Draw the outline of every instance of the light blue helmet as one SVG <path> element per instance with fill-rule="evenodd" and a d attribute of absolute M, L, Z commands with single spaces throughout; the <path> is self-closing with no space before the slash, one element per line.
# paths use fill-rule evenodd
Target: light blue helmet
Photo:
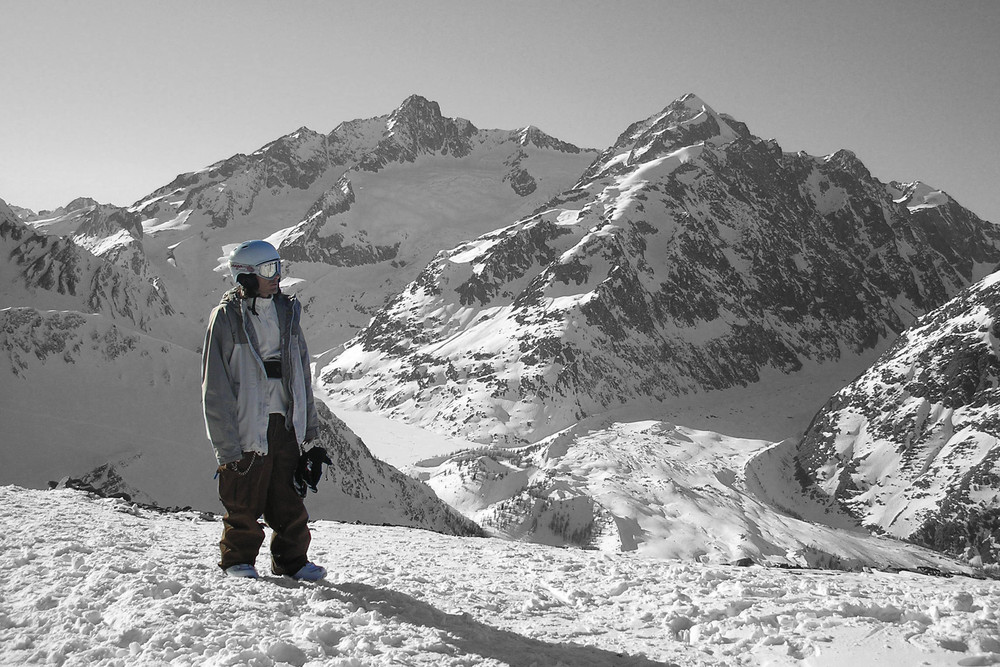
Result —
<path fill-rule="evenodd" d="M 257 274 L 268 279 L 281 272 L 281 264 L 280 257 L 275 247 L 266 241 L 258 240 L 251 240 L 242 243 L 231 252 L 228 262 L 233 279 L 239 283 L 238 276 L 242 274 Z"/>

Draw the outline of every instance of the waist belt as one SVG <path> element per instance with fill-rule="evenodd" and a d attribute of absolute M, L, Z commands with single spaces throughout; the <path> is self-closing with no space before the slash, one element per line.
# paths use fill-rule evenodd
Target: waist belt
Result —
<path fill-rule="evenodd" d="M 282 365 L 280 359 L 270 359 L 268 360 L 264 360 L 264 366 L 266 374 L 268 378 L 282 378 Z"/>

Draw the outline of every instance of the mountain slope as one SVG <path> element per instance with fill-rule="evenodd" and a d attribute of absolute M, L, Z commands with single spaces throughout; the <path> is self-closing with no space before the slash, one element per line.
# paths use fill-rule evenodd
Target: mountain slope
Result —
<path fill-rule="evenodd" d="M 819 509 L 811 512 L 800 496 L 795 513 L 777 511 L 769 504 L 776 490 L 786 486 L 783 469 L 775 464 L 766 442 L 745 440 L 654 421 L 622 423 L 592 420 L 532 445 L 518 449 L 493 447 L 467 451 L 416 464 L 412 472 L 428 482 L 440 497 L 496 534 L 519 540 L 559 546 L 573 546 L 611 552 L 637 551 L 642 556 L 719 563 L 750 562 L 782 566 L 846 569 L 900 567 L 933 566 L 934 557 L 928 551 L 888 539 L 873 537 L 848 515 Z"/>
<path fill-rule="evenodd" d="M 158 321 L 170 319 L 174 312 L 162 283 L 151 276 L 138 235 L 137 220 L 120 209 L 89 203 L 50 220 L 27 223 L 19 220 L 7 204 L 0 199 L 0 250 L 7 259 L 0 268 L 1 293 L 4 305 L 31 306 L 102 314 L 146 332 Z M 68 217 L 70 222 L 58 226 L 75 229 L 74 236 L 51 235 L 37 230 L 46 228 L 46 222 L 65 223 Z"/>
<path fill-rule="evenodd" d="M 107 493 L 124 493 L 135 500 L 165 506 L 185 506 L 214 511 L 220 509 L 213 474 L 217 466 L 206 436 L 200 398 L 200 356 L 176 345 L 120 328 L 101 316 L 67 312 L 42 312 L 28 308 L 0 309 L 0 370 L 7 379 L 2 385 L 4 447 L 0 448 L 0 482 L 44 487 L 47 482 L 73 476 Z M 327 448 L 336 464 L 307 502 L 312 517 L 411 526 L 464 535 L 482 534 L 478 527 L 439 501 L 428 488 L 373 457 L 364 443 L 325 407 L 320 404 L 321 434 L 314 443 Z"/>
<path fill-rule="evenodd" d="M 752 384 L 767 372 L 794 373 L 810 362 L 832 363 L 862 355 L 889 341 L 917 315 L 939 304 L 1000 262 L 1000 230 L 955 205 L 940 217 L 912 213 L 847 150 L 824 158 L 783 153 L 777 143 L 754 138 L 742 123 L 716 113 L 695 96 L 686 96 L 647 120 L 634 124 L 588 168 L 579 182 L 532 215 L 439 254 L 407 289 L 396 296 L 320 375 L 325 387 L 342 399 L 441 431 L 484 442 L 532 442 L 574 424 L 581 418 L 640 401 L 666 402 L 685 395 Z"/>
<path fill-rule="evenodd" d="M 527 213 L 571 185 L 596 154 L 548 137 L 533 127 L 515 131 L 478 129 L 467 120 L 443 117 L 438 105 L 414 94 L 390 115 L 341 123 L 327 135 L 302 128 L 247 155 L 238 155 L 196 172 L 185 174 L 136 203 L 129 211 L 141 216 L 147 255 L 174 296 L 178 312 L 204 315 L 217 301 L 229 279 L 222 265 L 230 249 L 247 238 L 267 238 L 276 245 L 289 265 L 285 288 L 296 291 L 306 306 L 305 321 L 314 350 L 329 349 L 352 337 L 390 296 L 410 282 L 439 249 L 459 238 L 470 238 Z M 194 349 L 201 332 L 192 329 L 185 344 Z"/>
<path fill-rule="evenodd" d="M 143 470 L 143 483 L 130 485 L 138 500 L 155 500 L 165 505 L 189 505 L 214 506 L 218 501 L 212 487 L 213 459 L 200 416 L 200 361 L 198 355 L 166 341 L 154 339 L 110 322 L 106 317 L 69 311 L 42 311 L 32 308 L 5 308 L 0 311 L 0 371 L 5 379 L 2 386 L 4 445 L 0 450 L 2 482 L 42 487 L 65 476 L 79 477 L 100 466 L 142 455 L 132 465 Z"/>
<path fill-rule="evenodd" d="M 993 274 L 917 321 L 871 369 L 831 398 L 804 436 L 798 450 L 799 476 L 807 489 L 845 509 L 870 528 L 982 562 L 1000 562 L 1000 392 L 1000 274 Z"/>

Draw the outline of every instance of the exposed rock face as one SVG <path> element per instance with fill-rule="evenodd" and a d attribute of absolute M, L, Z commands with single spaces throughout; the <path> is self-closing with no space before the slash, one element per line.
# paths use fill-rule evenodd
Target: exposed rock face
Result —
<path fill-rule="evenodd" d="M 477 128 L 464 119 L 446 119 L 442 115 L 438 104 L 413 94 L 401 106 L 389 116 L 385 137 L 379 141 L 378 145 L 359 162 L 358 167 L 366 171 L 378 171 L 390 163 L 415 162 L 420 155 L 427 154 L 451 155 L 460 158 L 469 155 L 472 150 L 472 139 L 478 132 Z"/>
<path fill-rule="evenodd" d="M 38 232 L 27 223 L 17 220 L 11 210 L 0 200 L 0 247 L 6 257 L 5 276 L 33 294 L 37 305 L 48 304 L 122 319 L 143 330 L 148 330 L 151 320 L 172 315 L 173 311 L 165 291 L 159 282 L 150 278 L 140 240 L 135 235 L 134 220 L 120 209 L 95 206 L 73 224 L 80 230 L 75 237 L 54 236 Z M 5 290 L 12 291 L 15 286 L 5 284 Z M 13 299 L 11 303 L 24 303 L 19 299 Z"/>
<path fill-rule="evenodd" d="M 335 216 L 348 212 L 356 200 L 350 181 L 345 176 L 332 188 L 324 193 L 318 201 L 307 212 L 305 221 L 299 224 L 285 236 L 280 245 L 280 251 L 284 259 L 295 261 L 318 262 L 335 266 L 347 267 L 368 265 L 394 259 L 397 255 L 400 243 L 396 242 L 391 245 L 380 245 L 369 240 L 368 233 L 362 229 L 341 229 L 325 236 L 323 231 L 329 221 Z"/>
<path fill-rule="evenodd" d="M 90 332 L 89 341 L 84 334 L 86 325 L 90 322 L 90 316 L 75 312 L 57 313 L 42 313 L 32 308 L 10 308 L 2 311 L 2 328 L 3 344 L 2 349 L 9 362 L 10 371 L 14 376 L 25 378 L 33 362 L 74 365 L 83 357 L 90 355 L 107 363 L 115 362 L 124 355 L 135 350 L 139 337 L 111 325 L 99 333 L 95 331 Z"/>
<path fill-rule="evenodd" d="M 368 208 L 368 214 L 346 215 L 359 202 L 355 181 L 362 183 L 361 190 L 373 190 L 376 201 L 387 196 L 381 194 L 381 183 L 391 182 L 392 174 L 378 175 L 393 168 L 402 169 L 416 190 L 411 196 L 417 208 L 439 197 L 444 200 L 436 215 L 455 205 L 447 199 L 495 199 L 497 186 L 505 183 L 519 198 L 528 198 L 538 190 L 538 178 L 550 180 L 564 170 L 560 165 L 555 174 L 550 167 L 534 166 L 530 150 L 537 154 L 558 153 L 586 158 L 588 153 L 572 145 L 555 139 L 532 127 L 520 131 L 480 130 L 467 120 L 443 117 L 437 104 L 414 94 L 384 120 L 384 132 L 334 184 L 313 203 L 298 224 L 282 237 L 280 250 L 292 260 L 320 262 L 337 266 L 357 266 L 393 260 L 409 263 L 415 260 L 411 252 L 401 254 L 401 247 L 420 233 L 420 228 L 393 222 L 388 216 L 411 217 L 402 211 L 372 209 L 362 196 L 361 206 Z M 460 189 L 452 192 L 442 186 L 435 172 L 455 169 L 476 174 L 478 178 L 463 182 Z M 446 214 L 443 220 L 427 220 L 433 226 L 461 224 L 468 225 L 470 220 L 452 219 Z M 428 164 L 425 177 L 417 175 L 417 161 Z M 583 165 L 582 160 L 570 159 L 569 164 Z"/>
<path fill-rule="evenodd" d="M 715 112 L 692 95 L 630 128 L 587 169 L 579 183 L 531 216 L 439 254 L 407 289 L 396 297 L 320 376 L 328 388 L 365 406 L 478 441 L 533 441 L 571 425 L 583 417 L 640 399 L 667 400 L 676 395 L 755 383 L 762 370 L 795 371 L 807 360 L 825 362 L 868 350 L 903 330 L 914 317 L 940 304 L 1000 262 L 1000 232 L 947 199 L 945 213 L 907 209 L 896 186 L 882 184 L 847 150 L 824 158 L 784 153 L 776 143 L 754 138 L 743 124 Z M 950 260 L 961 252 L 972 259 L 956 264 Z"/>
<path fill-rule="evenodd" d="M 929 244 L 947 260 L 962 276 L 967 277 L 981 272 L 983 264 L 994 267 L 995 261 L 992 254 L 982 249 L 990 247 L 990 234 L 995 227 L 983 221 L 977 216 L 960 205 L 945 193 L 920 182 L 904 184 L 893 182 L 888 188 L 896 203 L 906 207 L 915 226 L 919 227 Z"/>
<path fill-rule="evenodd" d="M 329 172 L 339 164 L 342 169 L 351 154 L 350 146 L 341 151 L 330 145 L 329 138 L 305 127 L 266 145 L 251 155 L 239 154 L 199 171 L 180 175 L 169 184 L 155 191 L 131 208 L 145 220 L 162 223 L 184 216 L 202 220 L 210 227 L 224 227 L 241 222 L 261 208 L 270 206 L 277 210 L 281 219 L 275 221 L 276 228 L 282 222 L 290 224 L 300 219 L 303 204 L 294 196 L 297 191 L 323 191 L 337 176 Z M 312 200 L 316 194 L 307 194 L 300 199 Z M 290 205 L 282 206 L 282 200 L 291 200 Z"/>
<path fill-rule="evenodd" d="M 985 563 L 1000 563 L 1000 312 L 1000 274 L 994 274 L 918 320 L 869 371 L 831 398 L 802 439 L 797 456 L 800 478 L 806 489 L 837 504 L 870 528 Z"/>

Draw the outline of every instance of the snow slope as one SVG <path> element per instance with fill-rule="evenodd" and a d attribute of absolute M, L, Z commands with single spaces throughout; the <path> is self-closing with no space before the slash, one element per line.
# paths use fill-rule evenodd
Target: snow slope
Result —
<path fill-rule="evenodd" d="M 952 568 L 956 565 L 932 551 L 889 539 L 873 537 L 845 513 L 823 513 L 823 506 L 812 507 L 794 480 L 794 471 L 769 451 L 769 443 L 730 437 L 657 421 L 607 422 L 588 420 L 571 429 L 523 448 L 482 447 L 418 463 L 411 470 L 435 489 L 437 495 L 492 532 L 513 539 L 551 545 L 580 547 L 612 552 L 636 551 L 642 556 L 730 564 L 744 559 L 773 565 L 857 569 L 864 567 Z M 784 495 L 780 490 L 799 491 L 797 501 L 777 508 L 770 504 Z"/>
<path fill-rule="evenodd" d="M 220 522 L 194 513 L 162 514 L 139 509 L 119 499 L 98 499 L 71 490 L 39 491 L 7 486 L 0 491 L 0 663 L 87 665 L 274 665 L 355 667 L 365 665 L 637 667 L 643 666 L 782 665 L 840 667 L 844 665 L 1000 665 L 1000 582 L 959 577 L 939 578 L 908 572 L 840 572 L 731 567 L 636 558 L 632 555 L 549 548 L 494 539 L 448 537 L 425 531 L 315 521 L 311 557 L 331 569 L 327 580 L 307 585 L 268 575 L 263 556 L 261 581 L 225 579 L 215 565 Z"/>
<path fill-rule="evenodd" d="M 126 461 L 136 482 L 131 486 L 143 488 L 135 500 L 156 500 L 166 506 L 198 506 L 211 510 L 218 501 L 211 480 L 216 464 L 206 438 L 200 403 L 200 355 L 171 343 L 146 336 L 116 325 L 104 316 L 67 311 L 41 311 L 31 308 L 6 308 L 0 311 L 0 371 L 5 379 L 0 385 L 0 400 L 3 406 L 3 445 L 0 449 L 0 483 L 14 483 L 44 488 L 48 481 L 68 476 L 80 476 L 111 461 L 121 467 Z"/>
<path fill-rule="evenodd" d="M 214 474 L 217 464 L 205 432 L 200 390 L 200 356 L 190 350 L 115 326 L 102 316 L 9 307 L 0 311 L 0 371 L 9 377 L 0 387 L 0 400 L 3 406 L 3 440 L 0 449 L 0 482 L 42 487 L 66 477 L 79 478 L 107 493 L 125 493 L 135 501 L 210 511 L 221 510 Z M 319 405 L 321 432 L 313 443 L 327 449 L 334 463 L 307 502 L 312 517 L 412 526 L 459 534 L 479 534 L 481 530 L 435 497 L 430 489 L 372 456 L 364 442 L 323 405 Z"/>

